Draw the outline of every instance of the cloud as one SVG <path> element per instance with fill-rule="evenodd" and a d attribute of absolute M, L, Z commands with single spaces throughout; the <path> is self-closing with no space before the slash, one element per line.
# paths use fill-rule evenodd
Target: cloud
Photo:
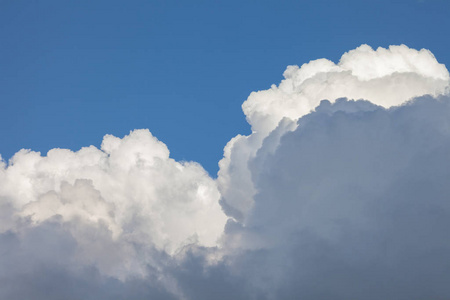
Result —
<path fill-rule="evenodd" d="M 244 226 L 235 226 L 228 234 L 231 255 L 245 249 L 236 259 L 239 263 L 232 268 L 253 283 L 256 288 L 275 299 L 296 297 L 304 299 L 414 299 L 449 298 L 450 292 L 446 283 L 450 278 L 448 268 L 450 245 L 446 236 L 450 223 L 449 186 L 446 182 L 450 176 L 450 98 L 446 96 L 436 99 L 426 96 L 399 107 L 388 109 L 365 102 L 342 99 L 332 104 L 324 100 L 316 111 L 300 119 L 297 129 L 283 136 L 277 149 L 271 154 L 259 153 L 248 163 L 256 191 L 253 206 Z"/>
<path fill-rule="evenodd" d="M 105 136 L 101 148 L 89 147 L 76 151 L 53 149 L 45 156 L 29 150 L 21 150 L 8 162 L 0 165 L 0 298 L 9 299 L 282 299 L 450 299 L 449 279 L 450 244 L 447 237 L 450 220 L 449 186 L 450 170 L 450 118 L 449 73 L 427 49 L 419 51 L 402 46 L 374 50 L 364 45 L 343 55 L 338 65 L 325 59 L 287 68 L 284 80 L 277 86 L 250 95 L 242 107 L 253 130 L 252 135 L 235 137 L 225 147 L 218 178 L 214 180 L 196 162 L 177 162 L 170 158 L 168 148 L 147 130 L 136 130 L 124 137 Z"/>
<path fill-rule="evenodd" d="M 449 74 L 444 65 L 438 63 L 430 51 L 423 49 L 419 51 L 409 48 L 404 45 L 374 50 L 366 44 L 345 53 L 337 64 L 325 59 L 315 60 L 301 66 L 288 66 L 284 74 L 285 79 L 277 86 L 273 85 L 270 89 L 252 93 L 242 106 L 253 132 L 250 136 L 238 136 L 231 140 L 225 148 L 224 157 L 221 161 L 218 182 L 222 197 L 222 204 L 233 217 L 242 221 L 252 207 L 255 192 L 247 165 L 261 147 L 264 139 L 274 130 L 279 131 L 279 135 L 296 128 L 296 120 L 312 111 L 323 99 L 334 100 L 343 97 L 350 99 L 364 99 L 384 107 L 399 105 L 412 98 L 428 94 L 435 96 L 447 93 L 449 89 Z M 277 140 L 275 139 L 272 146 L 265 145 L 269 148 L 276 148 Z M 279 127 L 281 120 L 283 129 Z"/>
<path fill-rule="evenodd" d="M 96 266 L 96 262 L 86 265 L 81 264 L 75 258 L 80 250 L 78 239 L 70 234 L 77 226 L 80 233 L 84 230 L 85 240 L 90 240 L 91 245 L 82 247 L 94 250 L 99 247 L 103 247 L 103 256 L 109 256 L 116 250 L 109 247 L 114 245 L 108 237 L 107 230 L 95 226 L 82 228 L 81 224 L 62 222 L 56 219 L 33 226 L 23 226 L 20 231 L 10 231 L 0 234 L 0 248 L 2 255 L 0 259 L 0 298 L 13 300 L 26 299 L 46 299 L 50 300 L 65 299 L 141 299 L 145 298 L 158 299 L 180 299 L 164 288 L 154 271 L 149 270 L 148 275 L 144 277 L 135 276 L 120 280 L 102 273 Z"/>
<path fill-rule="evenodd" d="M 146 258 L 145 251 L 158 251 L 173 255 L 187 245 L 215 246 L 223 231 L 226 217 L 218 203 L 219 195 L 215 182 L 199 164 L 190 162 L 177 162 L 169 158 L 169 152 L 166 146 L 151 135 L 148 130 L 135 130 L 122 139 L 109 135 L 105 136 L 101 150 L 91 146 L 75 152 L 64 149 L 53 149 L 44 157 L 35 152 L 22 150 L 13 157 L 8 166 L 4 165 L 0 172 L 0 201 L 6 212 L 0 224 L 2 232 L 11 232 L 20 238 L 20 231 L 27 232 L 51 222 L 59 224 L 74 241 L 75 249 L 70 259 L 79 264 L 87 266 L 94 265 L 101 274 L 120 279 L 145 274 L 149 265 L 155 264 L 152 257 Z M 51 249 L 44 249 L 49 256 L 43 261 L 52 260 L 53 254 Z"/>

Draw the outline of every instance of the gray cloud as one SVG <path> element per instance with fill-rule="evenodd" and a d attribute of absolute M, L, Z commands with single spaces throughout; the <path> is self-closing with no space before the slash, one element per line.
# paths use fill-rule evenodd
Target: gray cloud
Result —
<path fill-rule="evenodd" d="M 279 146 L 273 154 L 257 155 L 249 165 L 257 191 L 255 204 L 246 225 L 230 234 L 230 239 L 239 239 L 247 251 L 240 255 L 234 268 L 272 299 L 300 298 L 306 299 L 442 299 L 450 297 L 449 281 L 450 243 L 446 234 L 450 226 L 450 186 L 448 182 L 450 174 L 450 99 L 446 97 L 439 98 L 422 97 L 403 106 L 386 109 L 366 102 L 341 100 L 332 105 L 324 100 L 314 113 L 301 118 L 297 129 L 283 136 Z"/>

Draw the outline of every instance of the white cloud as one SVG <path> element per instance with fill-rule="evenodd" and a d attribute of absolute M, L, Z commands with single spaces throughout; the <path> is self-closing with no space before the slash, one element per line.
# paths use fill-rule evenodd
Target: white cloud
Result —
<path fill-rule="evenodd" d="M 219 173 L 219 187 L 221 191 L 224 205 L 234 217 L 242 220 L 253 205 L 253 197 L 255 192 L 247 165 L 261 147 L 263 141 L 279 124 L 284 119 L 284 131 L 294 130 L 296 120 L 313 110 L 324 99 L 333 100 L 343 97 L 351 99 L 365 99 L 384 107 L 388 107 L 401 104 L 414 97 L 430 94 L 435 96 L 446 93 L 449 88 L 449 74 L 444 65 L 438 63 L 430 51 L 423 49 L 419 51 L 403 46 L 390 46 L 389 49 L 380 48 L 374 50 L 365 44 L 356 49 L 345 53 L 337 65 L 326 59 L 315 60 L 301 66 L 289 66 L 284 73 L 285 79 L 277 86 L 273 85 L 270 89 L 252 93 L 242 106 L 253 132 L 250 136 L 238 136 L 227 145 Z"/>
<path fill-rule="evenodd" d="M 79 226 L 92 226 L 108 232 L 110 243 L 119 245 L 118 252 L 126 252 L 102 264 L 101 270 L 122 279 L 131 274 L 143 272 L 149 262 L 146 257 L 134 257 L 130 254 L 137 245 L 142 248 L 152 248 L 174 254 L 187 245 L 193 243 L 202 246 L 216 246 L 226 221 L 226 217 L 218 203 L 219 194 L 215 183 L 199 164 L 191 162 L 177 162 L 169 158 L 169 152 L 166 146 L 151 135 L 148 130 L 135 130 L 122 139 L 109 135 L 105 136 L 101 150 L 91 146 L 75 152 L 64 149 L 52 149 L 45 157 L 35 152 L 23 150 L 15 155 L 8 166 L 3 165 L 1 171 L 0 198 L 4 207 L 10 207 L 16 218 L 29 219 L 29 226 L 36 226 L 57 217 L 63 223 L 85 224 Z M 94 262 L 98 263 L 105 259 L 105 251 L 115 251 L 106 244 L 97 246 L 93 243 L 84 239 L 85 232 L 71 231 L 71 235 L 75 238 L 80 250 L 79 258 L 87 263 Z M 14 217 L 4 218 L 2 224 L 2 231 L 18 229 Z"/>
<path fill-rule="evenodd" d="M 45 156 L 29 150 L 20 150 L 8 164 L 0 160 L 0 263 L 0 299 L 292 299 L 450 299 L 449 280 L 450 243 L 447 238 L 450 216 L 449 190 L 450 166 L 450 120 L 449 73 L 427 49 L 418 51 L 402 46 L 374 50 L 365 45 L 344 54 L 338 64 L 325 59 L 287 68 L 282 82 L 268 90 L 252 93 L 242 107 L 253 130 L 251 135 L 234 137 L 225 148 L 218 179 L 214 181 L 196 162 L 177 162 L 170 158 L 168 148 L 147 130 L 135 130 L 123 138 L 106 135 L 100 149 L 91 146 L 75 152 L 63 149 L 53 149 Z"/>

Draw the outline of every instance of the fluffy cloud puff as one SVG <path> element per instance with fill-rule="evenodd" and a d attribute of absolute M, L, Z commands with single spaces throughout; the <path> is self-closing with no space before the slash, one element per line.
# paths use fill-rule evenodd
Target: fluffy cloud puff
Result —
<path fill-rule="evenodd" d="M 151 135 L 148 130 L 135 130 L 122 139 L 109 135 L 105 136 L 100 150 L 92 146 L 75 152 L 64 149 L 53 149 L 44 157 L 35 152 L 22 150 L 12 158 L 8 166 L 4 164 L 0 171 L 0 199 L 6 215 L 0 224 L 2 232 L 20 232 L 18 223 L 26 223 L 25 227 L 37 227 L 47 222 L 72 224 L 66 228 L 76 242 L 76 262 L 87 265 L 94 264 L 102 273 L 119 278 L 125 278 L 129 275 L 143 273 L 152 259 L 135 254 L 137 250 L 154 249 L 173 255 L 187 245 L 215 246 L 226 222 L 226 217 L 218 204 L 219 194 L 215 183 L 199 164 L 190 162 L 177 162 L 169 158 L 169 152 L 166 146 Z"/>
<path fill-rule="evenodd" d="M 225 148 L 224 157 L 220 163 L 218 182 L 222 197 L 222 204 L 228 213 L 238 220 L 243 221 L 253 205 L 253 197 L 256 191 L 254 187 L 248 167 L 248 163 L 260 149 L 263 141 L 275 129 L 279 136 L 296 128 L 296 120 L 313 110 L 323 99 L 334 100 L 343 97 L 351 99 L 364 99 L 384 107 L 402 104 L 411 98 L 428 94 L 435 96 L 448 93 L 450 76 L 444 65 L 439 64 L 431 52 L 425 49 L 418 51 L 404 45 L 374 50 L 366 44 L 345 53 L 337 64 L 325 59 L 315 60 L 301 66 L 288 66 L 284 74 L 285 79 L 277 86 L 273 85 L 270 89 L 252 93 L 242 106 L 253 132 L 250 136 L 238 136 L 231 140 Z M 263 151 L 277 147 L 277 138 L 272 138 Z"/>
<path fill-rule="evenodd" d="M 450 168 L 450 106 L 448 71 L 426 50 L 418 51 L 402 46 L 374 50 L 364 45 L 343 55 L 338 65 L 323 59 L 297 67 L 289 67 L 280 86 L 252 94 L 242 106 L 254 133 L 232 139 L 225 148 L 217 180 L 212 180 L 198 163 L 173 161 L 166 146 L 145 130 L 134 131 L 122 139 L 106 135 L 100 149 L 89 147 L 76 152 L 60 149 L 51 150 L 45 157 L 36 152 L 21 150 L 8 164 L 2 162 L 0 171 L 0 298 L 15 299 L 220 299 L 450 299 L 450 243 L 447 238 L 450 216 L 449 188 Z"/>
<path fill-rule="evenodd" d="M 341 97 L 346 97 L 350 99 L 365 99 L 382 106 L 387 107 L 400 104 L 411 98 L 426 94 L 437 95 L 441 94 L 449 87 L 449 73 L 444 65 L 439 64 L 431 52 L 425 49 L 419 51 L 411 49 L 404 45 L 398 46 L 391 46 L 387 49 L 379 47 L 376 51 L 366 44 L 345 53 L 337 64 L 327 59 L 321 59 L 315 60 L 301 66 L 288 66 L 284 74 L 285 79 L 277 86 L 272 86 L 269 90 L 253 92 L 242 106 L 245 114 L 254 131 L 259 132 L 271 132 L 284 117 L 295 120 L 311 111 L 324 99 L 334 100 Z"/>

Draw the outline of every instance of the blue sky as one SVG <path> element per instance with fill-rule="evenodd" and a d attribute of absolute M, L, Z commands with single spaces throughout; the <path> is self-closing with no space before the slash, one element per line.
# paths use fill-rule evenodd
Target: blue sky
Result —
<path fill-rule="evenodd" d="M 172 157 L 178 160 L 191 160 L 199 162 L 214 176 L 226 142 L 237 134 L 248 134 L 250 130 L 240 106 L 252 91 L 267 89 L 273 83 L 278 84 L 287 65 L 300 64 L 322 57 L 337 61 L 344 52 L 366 43 L 373 47 L 403 44 L 415 49 L 429 48 L 441 63 L 450 65 L 449 19 L 450 1 L 183 1 L 40 1 L 0 0 L 0 152 L 6 160 L 23 147 L 44 153 L 56 147 L 76 150 L 84 146 L 99 146 L 104 135 L 111 134 L 121 137 L 136 128 L 147 128 L 170 149 Z"/>

